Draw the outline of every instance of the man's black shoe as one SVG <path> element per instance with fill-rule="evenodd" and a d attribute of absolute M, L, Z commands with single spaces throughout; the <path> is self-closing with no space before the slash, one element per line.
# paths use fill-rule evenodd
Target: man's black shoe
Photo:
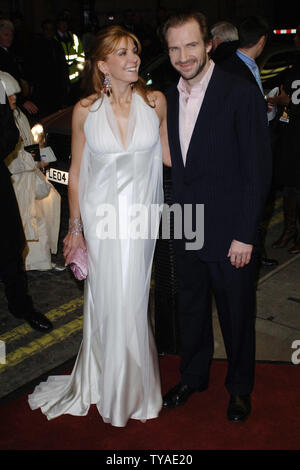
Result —
<path fill-rule="evenodd" d="M 276 259 L 266 258 L 267 257 L 262 257 L 260 260 L 261 265 L 265 267 L 269 267 L 278 266 L 279 263 L 278 262 Z"/>
<path fill-rule="evenodd" d="M 34 316 L 30 317 L 32 318 L 27 318 L 26 320 L 30 326 L 34 329 L 38 331 L 44 332 L 48 332 L 52 330 L 53 326 L 49 319 L 41 313 L 35 312 Z"/>
<path fill-rule="evenodd" d="M 169 408 L 169 409 L 177 407 L 184 404 L 188 399 L 190 395 L 197 391 L 197 390 L 194 389 L 185 384 L 179 383 L 168 392 L 163 398 L 163 407 L 165 408 Z"/>
<path fill-rule="evenodd" d="M 231 396 L 230 399 L 228 408 L 227 413 L 227 417 L 229 421 L 236 422 L 242 422 L 246 420 L 250 414 L 251 410 L 251 406 L 250 395 L 245 395 L 241 396 Z"/>

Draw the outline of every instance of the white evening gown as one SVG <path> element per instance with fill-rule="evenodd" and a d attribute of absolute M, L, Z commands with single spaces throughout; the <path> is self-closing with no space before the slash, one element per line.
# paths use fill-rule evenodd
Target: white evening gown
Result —
<path fill-rule="evenodd" d="M 148 220 L 150 206 L 163 204 L 162 173 L 162 155 L 159 134 L 159 121 L 154 109 L 148 106 L 137 93 L 133 93 L 127 135 L 126 148 L 123 147 L 116 119 L 107 97 L 94 103 L 84 125 L 86 140 L 80 175 L 79 190 L 80 207 L 89 259 L 89 275 L 85 282 L 83 340 L 71 376 L 59 376 L 49 377 L 47 382 L 40 384 L 28 398 L 31 409 L 41 408 L 42 412 L 50 419 L 66 413 L 74 415 L 87 415 L 90 404 L 95 404 L 104 421 L 115 426 L 125 426 L 129 418 L 144 421 L 158 416 L 162 403 L 157 353 L 148 316 L 148 301 L 153 257 L 159 222 L 158 217 Z M 141 219 L 139 211 L 135 217 L 131 211 L 134 204 L 141 205 L 148 210 L 139 228 L 147 231 L 146 236 L 124 236 Z M 117 216 L 115 229 L 119 230 L 116 238 L 105 238 L 108 231 L 108 220 L 104 209 L 115 208 Z"/>

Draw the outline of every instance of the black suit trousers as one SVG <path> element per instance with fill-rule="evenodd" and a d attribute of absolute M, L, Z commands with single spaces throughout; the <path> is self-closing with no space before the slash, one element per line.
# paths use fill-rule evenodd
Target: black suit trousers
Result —
<path fill-rule="evenodd" d="M 8 308 L 11 314 L 18 318 L 29 319 L 34 317 L 35 311 L 31 297 L 28 292 L 28 288 L 27 275 L 23 265 L 22 256 L 16 256 L 10 260 L 10 262 L 4 265 L 0 265 L 0 279 L 4 284 L 5 293 L 8 303 Z"/>
<path fill-rule="evenodd" d="M 251 392 L 254 384 L 255 352 L 255 286 L 257 262 L 254 257 L 248 265 L 238 269 L 232 266 L 229 259 L 218 262 L 209 262 L 201 260 L 196 251 L 187 251 L 176 254 L 179 292 L 178 298 L 179 310 L 181 363 L 180 368 L 182 382 L 196 389 L 202 390 L 208 387 L 210 365 L 214 350 L 214 343 L 212 321 L 212 294 L 214 295 L 228 360 L 228 367 L 225 385 L 230 395 L 243 395 Z"/>

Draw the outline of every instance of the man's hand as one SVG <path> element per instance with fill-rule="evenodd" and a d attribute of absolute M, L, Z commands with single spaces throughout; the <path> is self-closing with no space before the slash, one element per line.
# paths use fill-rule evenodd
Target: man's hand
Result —
<path fill-rule="evenodd" d="M 237 268 L 239 268 L 243 267 L 250 262 L 253 249 L 253 245 L 243 243 L 236 240 L 233 240 L 232 242 L 227 256 L 230 257 L 231 264 Z"/>
<path fill-rule="evenodd" d="M 36 114 L 38 111 L 38 107 L 32 102 L 28 100 L 27 101 L 23 103 L 23 107 L 27 110 L 29 114 Z"/>
<path fill-rule="evenodd" d="M 279 96 L 269 97 L 267 98 L 267 102 L 274 106 L 274 105 L 287 106 L 290 102 L 291 100 L 284 90 L 283 85 L 281 85 L 280 90 L 281 92 Z"/>

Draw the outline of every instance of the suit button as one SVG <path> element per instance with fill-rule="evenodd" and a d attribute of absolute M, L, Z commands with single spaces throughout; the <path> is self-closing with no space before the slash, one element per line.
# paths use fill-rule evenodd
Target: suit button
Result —
<path fill-rule="evenodd" d="M 189 179 L 184 178 L 184 184 L 185 186 L 189 186 L 190 184 L 191 183 L 187 180 Z"/>

